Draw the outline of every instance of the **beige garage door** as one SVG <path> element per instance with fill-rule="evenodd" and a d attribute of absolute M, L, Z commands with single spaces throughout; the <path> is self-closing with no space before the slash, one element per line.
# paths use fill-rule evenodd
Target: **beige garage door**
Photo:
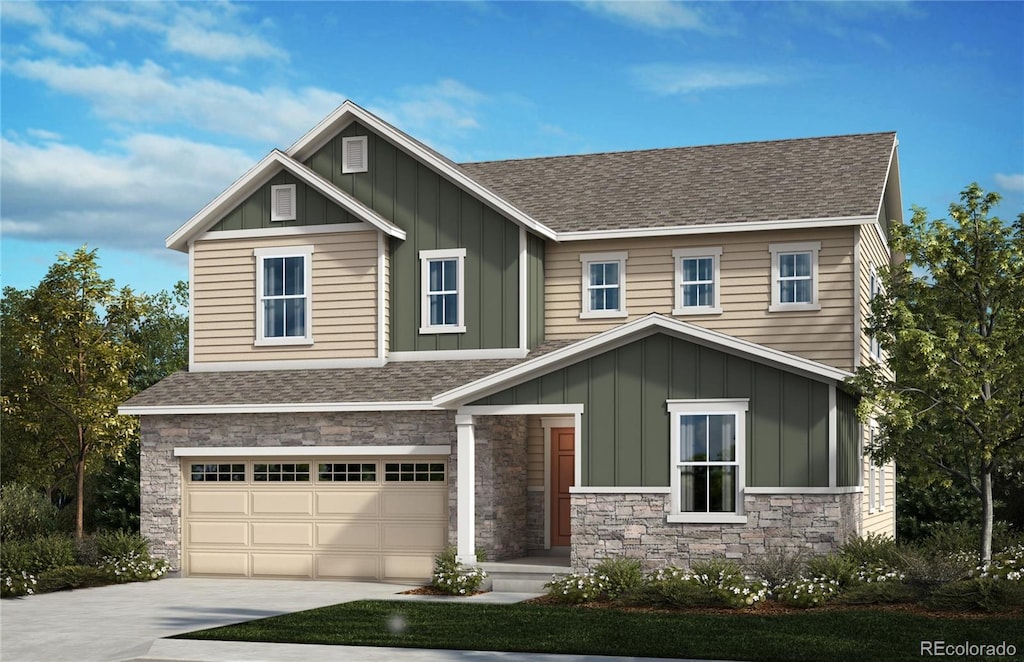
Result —
<path fill-rule="evenodd" d="M 344 458 L 183 459 L 182 471 L 185 485 L 183 511 L 184 573 L 193 576 L 335 579 L 426 580 L 431 576 L 434 556 L 445 547 L 447 539 L 448 499 L 446 458 Z"/>

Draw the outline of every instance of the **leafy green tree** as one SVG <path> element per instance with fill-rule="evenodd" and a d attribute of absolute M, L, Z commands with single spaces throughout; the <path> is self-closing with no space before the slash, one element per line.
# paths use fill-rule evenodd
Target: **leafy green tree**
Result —
<path fill-rule="evenodd" d="M 84 489 L 87 467 L 105 457 L 119 457 L 138 431 L 136 418 L 118 416 L 115 408 L 132 394 L 131 376 L 142 353 L 131 339 L 145 313 L 147 302 L 127 288 L 116 290 L 113 281 L 100 278 L 95 251 L 81 247 L 71 255 L 61 254 L 37 287 L 24 291 L 4 288 L 4 341 L 18 357 L 17 372 L 4 387 L 4 408 L 11 427 L 38 439 L 36 461 L 41 471 L 71 465 L 75 489 L 75 535 L 80 538 L 84 531 Z"/>
<path fill-rule="evenodd" d="M 994 477 L 1010 466 L 1019 466 L 1024 456 L 1024 213 L 1011 225 L 988 215 L 1001 197 L 972 183 L 948 209 L 953 224 L 940 220 L 928 221 L 926 210 L 916 207 L 909 225 L 893 224 L 891 241 L 895 254 L 904 257 L 881 274 L 886 294 L 874 298 L 866 330 L 878 339 L 894 374 L 876 362 L 859 368 L 852 384 L 863 394 L 858 413 L 863 420 L 876 419 L 881 433 L 869 453 L 876 464 L 895 459 L 901 471 L 949 485 L 955 480 L 968 487 L 980 501 L 981 525 L 980 556 L 983 561 L 991 560 Z"/>

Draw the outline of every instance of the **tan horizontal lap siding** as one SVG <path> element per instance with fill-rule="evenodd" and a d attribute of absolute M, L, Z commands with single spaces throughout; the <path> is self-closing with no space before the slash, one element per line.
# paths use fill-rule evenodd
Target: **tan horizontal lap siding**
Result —
<path fill-rule="evenodd" d="M 377 235 L 373 231 L 303 236 L 201 241 L 194 244 L 194 355 L 196 363 L 213 362 L 363 358 L 376 357 L 377 348 Z M 255 248 L 313 245 L 312 280 L 312 328 L 314 344 L 310 346 L 254 347 L 256 333 Z"/>
<path fill-rule="evenodd" d="M 709 235 L 553 243 L 546 246 L 545 285 L 545 337 L 550 340 L 584 338 L 653 312 L 672 316 L 675 292 L 673 248 L 721 247 L 721 315 L 684 315 L 675 318 L 844 369 L 852 369 L 853 323 L 853 227 L 810 230 L 724 233 Z M 818 294 L 821 311 L 769 313 L 771 278 L 770 243 L 820 241 Z M 628 318 L 580 319 L 582 278 L 580 254 L 627 251 L 626 274 L 626 306 Z"/>
<path fill-rule="evenodd" d="M 527 416 L 527 486 L 532 487 L 543 487 L 545 483 L 545 464 L 544 460 L 545 454 L 545 442 L 541 416 Z"/>
<path fill-rule="evenodd" d="M 869 226 L 862 226 L 860 230 L 859 247 L 859 285 L 858 298 L 859 322 L 862 329 L 866 324 L 871 311 L 870 292 L 871 273 L 889 265 L 890 259 L 889 251 L 876 230 Z M 867 333 L 861 332 L 858 344 L 859 360 L 861 365 L 874 360 L 870 351 L 870 337 Z"/>
<path fill-rule="evenodd" d="M 884 490 L 885 494 L 884 509 L 872 511 L 869 470 L 871 466 L 869 458 L 865 457 L 863 463 L 862 535 L 875 534 L 896 537 L 896 489 L 895 485 L 896 467 L 894 463 L 885 464 L 886 473 Z"/>

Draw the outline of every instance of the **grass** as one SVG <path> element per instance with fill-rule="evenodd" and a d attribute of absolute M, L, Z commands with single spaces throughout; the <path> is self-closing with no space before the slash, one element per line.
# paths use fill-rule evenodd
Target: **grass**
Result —
<path fill-rule="evenodd" d="M 720 614 L 567 607 L 531 604 L 495 605 L 454 603 L 359 601 L 190 633 L 178 638 L 264 642 L 375 646 L 655 657 L 684 657 L 723 660 L 825 660 L 921 660 L 921 640 L 994 644 L 1004 641 L 1024 649 L 1020 617 L 942 618 L 904 611 L 854 608 L 772 614 Z"/>

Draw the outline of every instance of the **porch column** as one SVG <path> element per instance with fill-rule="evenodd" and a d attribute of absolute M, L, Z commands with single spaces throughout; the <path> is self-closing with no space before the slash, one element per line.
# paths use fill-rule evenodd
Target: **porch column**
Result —
<path fill-rule="evenodd" d="M 475 430 L 472 415 L 456 415 L 457 439 L 457 549 L 456 560 L 461 563 L 476 564 L 475 543 Z"/>

